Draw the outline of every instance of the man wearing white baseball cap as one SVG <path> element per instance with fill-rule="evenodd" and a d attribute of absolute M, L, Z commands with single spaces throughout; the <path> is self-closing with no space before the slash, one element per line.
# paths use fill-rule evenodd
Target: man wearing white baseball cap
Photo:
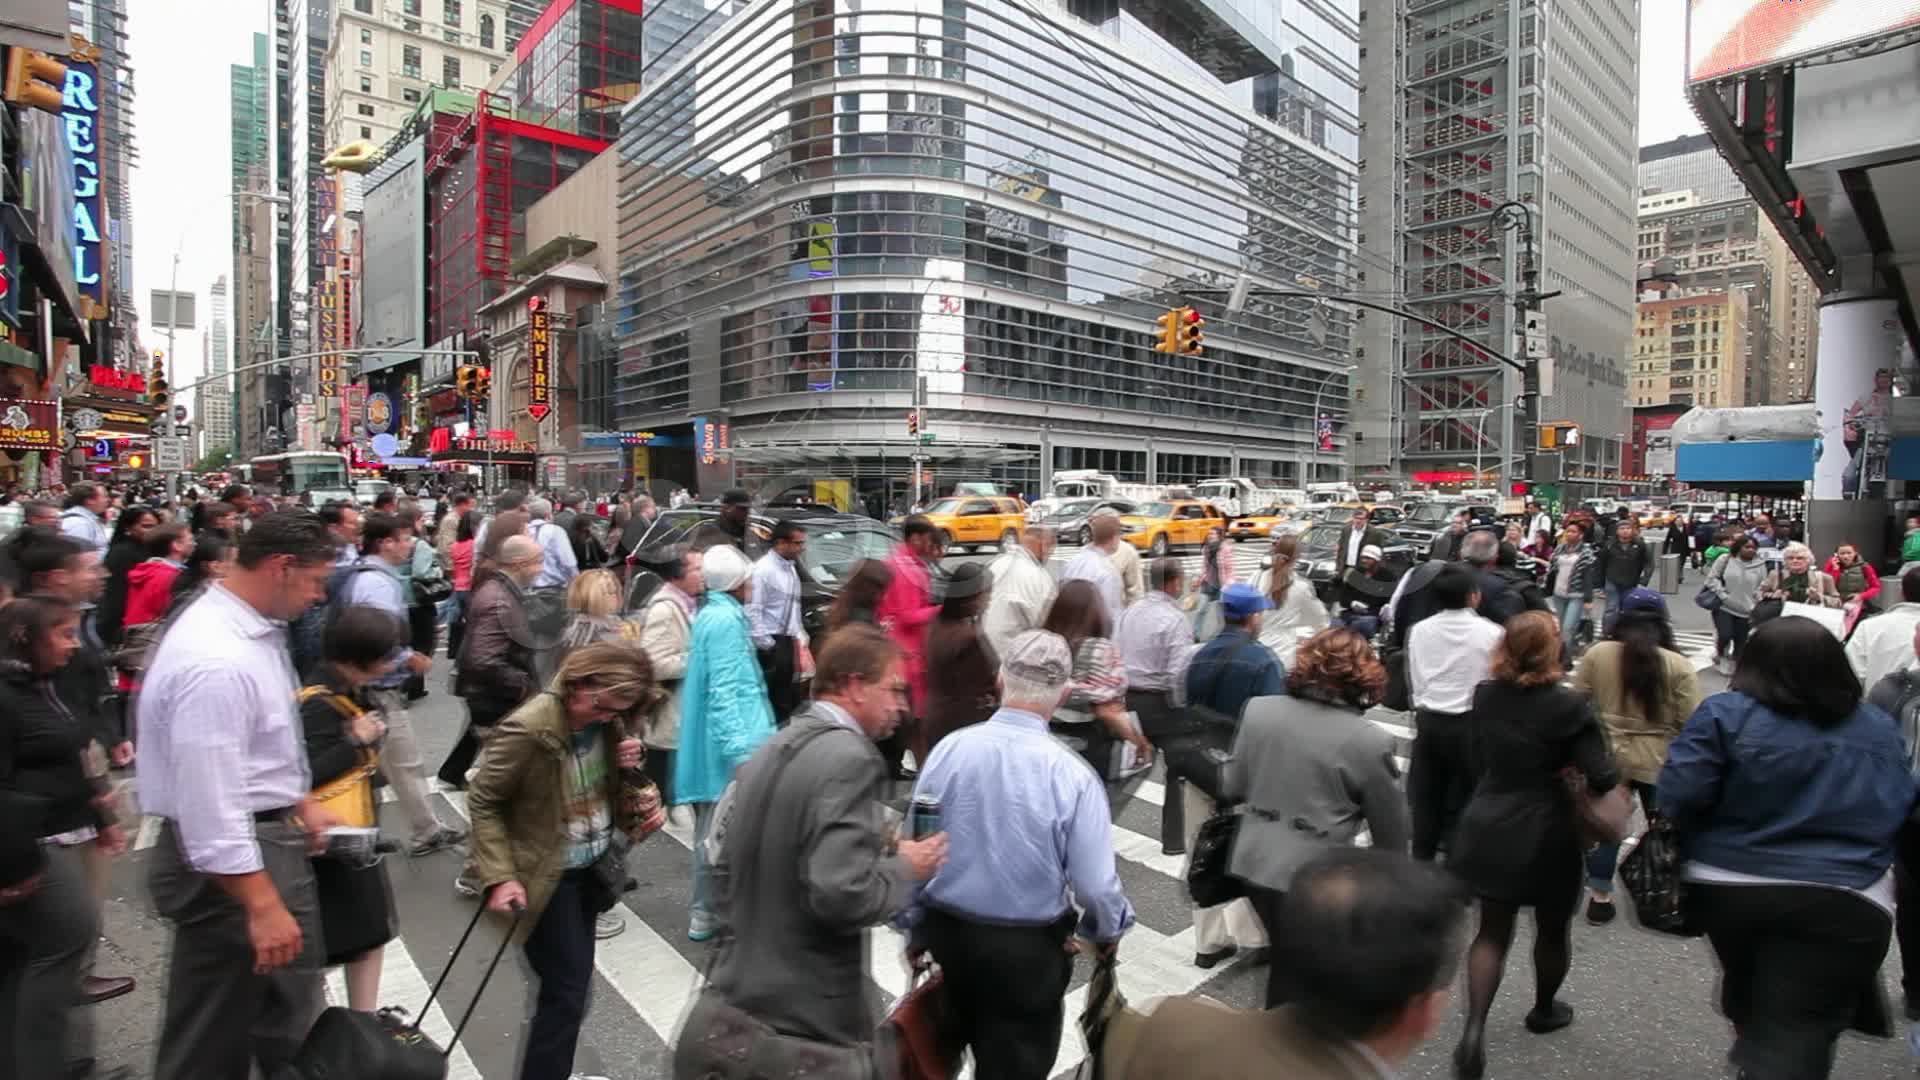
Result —
<path fill-rule="evenodd" d="M 1362 546 L 1357 563 L 1348 569 L 1341 581 L 1339 601 L 1342 610 L 1333 617 L 1333 623 L 1351 628 L 1370 640 L 1378 631 L 1381 624 L 1381 612 L 1393 596 L 1398 579 L 1384 566 L 1382 547 L 1372 544 Z"/>

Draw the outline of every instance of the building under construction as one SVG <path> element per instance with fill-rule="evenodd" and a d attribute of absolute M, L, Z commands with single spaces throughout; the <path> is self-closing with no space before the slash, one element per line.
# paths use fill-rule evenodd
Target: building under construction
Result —
<path fill-rule="evenodd" d="M 1419 480 L 1457 473 L 1462 462 L 1485 461 L 1488 480 L 1518 476 L 1520 375 L 1501 360 L 1517 353 L 1513 297 L 1522 284 L 1521 220 L 1529 220 L 1539 290 L 1561 294 L 1543 304 L 1552 372 L 1538 420 L 1578 422 L 1587 437 L 1563 459 L 1569 473 L 1588 475 L 1617 469 L 1627 429 L 1625 378 L 1634 319 L 1637 14 L 1629 0 L 1546 6 L 1531 0 L 1383 0 L 1363 5 L 1361 245 L 1391 265 L 1368 265 L 1357 287 L 1471 339 L 1465 342 L 1423 323 L 1369 312 L 1356 328 L 1356 472 Z M 1497 208 L 1516 200 L 1528 209 L 1506 229 L 1493 219 Z"/>

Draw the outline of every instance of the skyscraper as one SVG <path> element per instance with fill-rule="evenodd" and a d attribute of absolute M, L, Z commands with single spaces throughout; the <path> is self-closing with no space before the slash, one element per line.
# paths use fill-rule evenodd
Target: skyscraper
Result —
<path fill-rule="evenodd" d="M 258 198 L 233 199 L 231 349 L 234 366 L 245 366 L 272 357 L 276 342 L 285 342 L 286 308 L 275 301 L 283 292 L 286 273 L 282 243 L 285 211 L 279 204 Z M 253 35 L 251 63 L 230 66 L 230 150 L 233 191 L 269 195 L 275 191 L 276 139 L 271 138 L 275 71 L 269 65 L 267 35 Z M 275 423 L 271 404 L 284 395 L 281 377 L 267 369 L 238 374 L 233 381 L 229 442 L 241 458 L 264 453 L 264 431 Z"/>
<path fill-rule="evenodd" d="M 134 123 L 134 80 L 126 29 L 127 0 L 68 0 L 69 27 L 99 50 L 96 58 L 101 185 L 105 204 L 105 271 L 109 317 L 105 323 L 96 323 L 93 360 L 130 367 L 138 364 L 138 315 L 132 283 L 134 224 L 129 174 L 139 158 Z"/>
<path fill-rule="evenodd" d="M 233 438 L 232 395 L 228 379 L 202 384 L 195 394 L 194 417 L 200 439 L 197 456 L 203 456 L 215 450 L 231 447 Z M 229 330 L 228 283 L 225 275 L 220 275 L 210 287 L 211 308 L 205 370 L 211 377 L 229 372 Z"/>
<path fill-rule="evenodd" d="M 1521 280 L 1520 230 L 1493 222 L 1495 210 L 1513 201 L 1525 207 L 1505 220 L 1530 223 L 1538 288 L 1561 293 L 1543 305 L 1554 369 L 1552 392 L 1541 399 L 1539 420 L 1577 421 L 1587 436 L 1562 458 L 1570 471 L 1597 474 L 1617 468 L 1628 431 L 1626 369 L 1634 318 L 1638 9 L 1633 0 L 1543 5 L 1526 0 L 1365 0 L 1361 246 L 1383 261 L 1359 270 L 1361 291 L 1383 293 L 1468 342 L 1421 323 L 1370 314 L 1362 322 L 1354 354 L 1365 405 L 1359 467 L 1395 471 L 1413 480 L 1485 482 L 1458 472 L 1462 459 L 1519 460 L 1521 435 L 1513 431 L 1521 378 L 1500 359 L 1517 353 L 1513 299 Z"/>

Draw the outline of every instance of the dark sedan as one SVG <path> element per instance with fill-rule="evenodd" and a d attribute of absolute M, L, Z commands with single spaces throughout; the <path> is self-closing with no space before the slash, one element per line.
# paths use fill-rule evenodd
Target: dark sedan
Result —
<path fill-rule="evenodd" d="M 1067 499 L 1039 522 L 1053 528 L 1061 542 L 1083 545 L 1091 542 L 1090 520 L 1095 514 L 1103 510 L 1111 510 L 1121 515 L 1133 514 L 1138 504 L 1128 500 L 1105 498 Z"/>
<path fill-rule="evenodd" d="M 1338 547 L 1344 528 L 1344 523 L 1328 522 L 1314 525 L 1301 534 L 1297 551 L 1297 572 L 1305 575 L 1322 601 L 1331 604 L 1337 597 L 1337 582 L 1334 577 L 1338 559 Z M 1396 537 L 1383 548 L 1383 562 L 1395 577 L 1403 574 L 1418 561 L 1414 547 Z"/>
<path fill-rule="evenodd" d="M 802 588 L 802 618 L 809 635 L 823 634 L 828 609 L 854 567 L 864 559 L 886 559 L 899 539 L 898 530 L 864 515 L 843 513 L 817 505 L 773 505 L 757 509 L 749 518 L 747 555 L 755 560 L 765 552 L 774 522 L 791 519 L 806 530 L 808 540 L 798 563 Z M 712 504 L 692 504 L 660 513 L 628 560 L 630 576 L 626 606 L 628 613 L 638 613 L 660 583 L 659 564 L 686 543 L 701 523 L 718 517 L 718 507 Z"/>

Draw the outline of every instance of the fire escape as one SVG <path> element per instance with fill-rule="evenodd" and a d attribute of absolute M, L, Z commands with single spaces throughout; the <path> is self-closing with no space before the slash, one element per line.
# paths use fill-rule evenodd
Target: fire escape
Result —
<path fill-rule="evenodd" d="M 1486 345 L 1480 349 L 1429 328 L 1409 325 L 1402 350 L 1402 374 L 1413 394 L 1401 426 L 1403 458 L 1456 461 L 1464 454 L 1499 450 L 1498 425 L 1487 423 L 1488 411 L 1501 405 L 1505 375 L 1495 354 L 1507 337 L 1505 243 L 1488 222 L 1493 209 L 1507 199 L 1511 63 L 1508 56 L 1510 4 L 1468 0 L 1441 0 L 1433 3 L 1410 3 L 1405 23 L 1405 153 L 1403 159 L 1405 286 L 1408 308 Z"/>

